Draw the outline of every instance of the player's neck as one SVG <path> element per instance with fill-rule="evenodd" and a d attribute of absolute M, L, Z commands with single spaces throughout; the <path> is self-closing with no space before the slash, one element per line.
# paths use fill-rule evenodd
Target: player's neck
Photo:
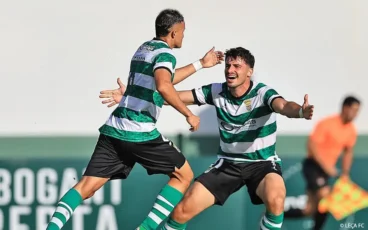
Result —
<path fill-rule="evenodd" d="M 244 96 L 244 94 L 248 91 L 250 86 L 251 86 L 251 82 L 249 81 L 243 84 L 238 86 L 239 87 L 231 88 L 229 89 L 232 96 L 233 96 L 237 98 L 241 98 L 240 97 Z"/>
<path fill-rule="evenodd" d="M 159 38 L 155 37 L 155 40 L 159 40 L 164 42 L 172 49 L 173 49 L 173 45 L 171 43 L 170 45 L 170 40 L 166 37 L 157 37 Z"/>

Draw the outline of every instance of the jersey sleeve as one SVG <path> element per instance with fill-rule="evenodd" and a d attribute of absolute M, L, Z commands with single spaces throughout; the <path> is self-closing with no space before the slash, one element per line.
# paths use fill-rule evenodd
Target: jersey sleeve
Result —
<path fill-rule="evenodd" d="M 164 68 L 168 70 L 171 74 L 174 74 L 176 65 L 176 59 L 174 55 L 168 52 L 163 52 L 161 53 L 160 53 L 154 58 L 153 63 L 153 72 L 158 69 L 160 68 Z"/>
<path fill-rule="evenodd" d="M 283 97 L 279 95 L 277 91 L 270 87 L 266 86 L 265 87 L 263 91 L 262 89 L 262 96 L 264 105 L 266 105 L 272 110 L 270 111 L 274 111 L 272 107 L 272 103 L 275 99 L 279 98 L 283 98 Z"/>
<path fill-rule="evenodd" d="M 208 84 L 210 85 L 205 85 L 201 87 L 193 89 L 192 90 L 193 95 L 195 104 L 199 105 L 209 104 L 213 105 L 212 88 L 212 84 Z"/>

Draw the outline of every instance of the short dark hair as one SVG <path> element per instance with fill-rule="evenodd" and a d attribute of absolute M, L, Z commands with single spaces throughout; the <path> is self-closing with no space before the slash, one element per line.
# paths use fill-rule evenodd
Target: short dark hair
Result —
<path fill-rule="evenodd" d="M 162 11 L 161 11 L 157 17 L 156 16 L 155 25 L 156 37 L 163 37 L 168 35 L 169 33 L 170 28 L 175 24 L 179 23 L 184 22 L 184 18 L 182 14 L 178 11 L 174 9 L 166 9 Z"/>
<path fill-rule="evenodd" d="M 228 50 L 226 50 L 225 55 L 225 60 L 229 57 L 236 58 L 240 57 L 241 58 L 252 68 L 254 68 L 255 63 L 255 59 L 253 55 L 252 55 L 250 51 L 242 47 L 235 47 L 237 48 L 232 48 Z"/>
<path fill-rule="evenodd" d="M 348 106 L 350 107 L 351 106 L 356 103 L 357 104 L 361 105 L 359 104 L 361 103 L 360 100 L 353 96 L 348 96 L 344 98 L 342 105 L 343 107 Z"/>

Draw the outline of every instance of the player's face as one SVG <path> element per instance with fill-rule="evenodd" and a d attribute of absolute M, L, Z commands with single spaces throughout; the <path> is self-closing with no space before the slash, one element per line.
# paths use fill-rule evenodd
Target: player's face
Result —
<path fill-rule="evenodd" d="M 242 58 L 238 57 L 236 58 L 228 57 L 227 59 L 226 57 L 225 68 L 225 76 L 228 87 L 233 88 L 235 88 L 243 84 L 251 77 L 253 70 Z"/>
<path fill-rule="evenodd" d="M 185 26 L 185 22 L 181 22 L 174 25 L 172 29 L 173 33 L 172 34 L 174 42 L 174 48 L 180 48 L 182 47 L 182 43 L 184 36 Z"/>
<path fill-rule="evenodd" d="M 343 107 L 345 108 L 343 110 L 344 118 L 347 122 L 350 122 L 354 120 L 357 116 L 359 111 L 360 105 L 358 103 L 354 103 L 350 106 Z"/>

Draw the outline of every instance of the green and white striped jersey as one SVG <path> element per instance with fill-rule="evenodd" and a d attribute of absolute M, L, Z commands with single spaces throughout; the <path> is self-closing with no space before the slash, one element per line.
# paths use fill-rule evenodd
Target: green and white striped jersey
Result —
<path fill-rule="evenodd" d="M 159 117 L 164 101 L 163 97 L 157 92 L 154 76 L 154 71 L 159 68 L 167 68 L 172 74 L 172 80 L 174 76 L 176 64 L 176 59 L 170 47 L 163 41 L 153 39 L 142 44 L 135 53 L 131 61 L 129 77 L 126 91 L 118 107 L 113 112 L 103 126 L 99 129 L 100 133 L 125 141 L 138 142 L 142 142 L 152 140 L 160 136 L 159 132 L 156 128 L 156 122 Z"/>
<path fill-rule="evenodd" d="M 261 83 L 251 81 L 251 84 L 247 92 L 242 96 L 238 98 L 231 95 L 226 83 L 216 83 L 203 86 L 200 88 L 191 90 L 198 105 L 209 104 L 215 106 L 217 115 L 220 138 L 220 145 L 218 153 L 218 157 L 227 160 L 235 162 L 246 162 L 270 160 L 273 161 L 281 161 L 276 152 L 276 132 L 277 128 L 276 119 L 276 115 L 271 106 L 273 100 L 281 96 L 273 89 Z"/>

